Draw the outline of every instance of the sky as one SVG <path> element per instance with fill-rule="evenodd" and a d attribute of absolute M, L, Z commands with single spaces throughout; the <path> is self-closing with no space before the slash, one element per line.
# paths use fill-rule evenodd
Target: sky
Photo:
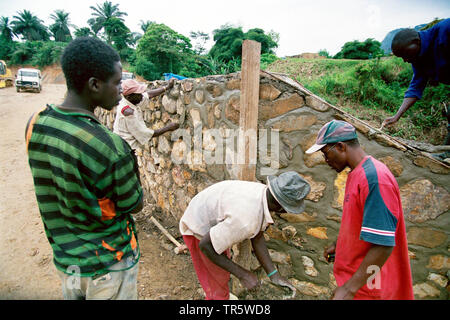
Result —
<path fill-rule="evenodd" d="M 142 32 L 139 25 L 141 21 L 152 21 L 165 24 L 175 31 L 188 37 L 191 31 L 201 31 L 209 34 L 211 39 L 206 45 L 208 51 L 213 44 L 213 30 L 227 24 L 242 27 L 244 33 L 252 28 L 260 28 L 267 32 L 274 31 L 280 35 L 279 45 L 275 52 L 279 57 L 290 56 L 308 52 L 318 52 L 324 48 L 332 55 L 336 54 L 346 42 L 357 40 L 364 41 L 369 37 L 381 42 L 389 31 L 399 28 L 411 27 L 432 21 L 435 17 L 450 18 L 450 0 L 343 0 L 338 1 L 312 0 L 229 0 L 225 1 L 205 0 L 165 0 L 161 1 L 111 0 L 112 4 L 119 4 L 119 10 L 128 13 L 124 18 L 125 23 L 132 32 Z M 25 9 L 30 11 L 43 21 L 46 26 L 52 24 L 51 14 L 58 8 L 70 13 L 71 23 L 79 27 L 88 27 L 87 22 L 93 12 L 90 7 L 104 2 L 104 0 L 77 0 L 73 1 L 27 0 L 0 0 L 0 16 L 7 16 L 12 20 L 14 15 Z"/>

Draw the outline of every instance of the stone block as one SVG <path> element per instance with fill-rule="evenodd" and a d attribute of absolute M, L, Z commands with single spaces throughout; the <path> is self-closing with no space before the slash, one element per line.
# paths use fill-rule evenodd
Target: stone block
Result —
<path fill-rule="evenodd" d="M 170 144 L 165 136 L 159 136 L 158 139 L 158 150 L 161 154 L 162 153 L 166 154 L 170 152 L 171 148 Z"/>
<path fill-rule="evenodd" d="M 440 290 L 436 288 L 432 285 L 428 283 L 424 282 L 423 283 L 417 284 L 413 286 L 413 291 L 415 296 L 421 299 L 428 298 L 435 298 L 440 296 Z"/>
<path fill-rule="evenodd" d="M 166 95 L 164 95 L 162 99 L 162 104 L 165 110 L 171 114 L 173 114 L 175 113 L 177 108 L 177 104 L 176 100 L 171 99 Z"/>
<path fill-rule="evenodd" d="M 305 281 L 300 281 L 294 278 L 290 278 L 289 280 L 294 286 L 298 291 L 301 294 L 315 297 L 324 296 L 329 296 L 332 294 L 331 293 L 330 289 L 322 286 L 319 286 L 313 283 Z"/>
<path fill-rule="evenodd" d="M 324 182 L 318 182 L 314 180 L 312 176 L 307 175 L 303 175 L 299 173 L 299 175 L 303 177 L 309 184 L 311 188 L 310 192 L 306 197 L 307 200 L 312 200 L 310 201 L 318 202 L 323 196 L 324 191 L 326 188 L 326 183 Z"/>
<path fill-rule="evenodd" d="M 431 181 L 424 179 L 420 179 L 402 186 L 400 190 L 404 214 L 406 219 L 412 222 L 423 222 L 435 219 L 442 214 L 446 212 L 450 209 L 450 195 L 443 187 L 435 186 Z"/>
<path fill-rule="evenodd" d="M 280 215 L 281 218 L 291 223 L 311 222 L 316 220 L 317 214 L 316 212 L 310 215 L 308 213 L 304 212 L 300 214 L 284 213 Z"/>
<path fill-rule="evenodd" d="M 261 86 L 260 84 L 259 99 L 263 100 L 267 100 L 271 101 L 276 99 L 280 96 L 281 92 L 278 89 L 271 85 L 267 84 L 262 84 Z"/>
<path fill-rule="evenodd" d="M 447 287 L 448 281 L 447 277 L 443 276 L 439 274 L 434 273 L 430 273 L 427 278 L 427 280 L 433 281 L 436 284 L 443 288 Z"/>
<path fill-rule="evenodd" d="M 225 109 L 225 117 L 232 122 L 238 125 L 239 125 L 240 119 L 240 97 L 235 95 L 231 96 L 227 102 Z"/>
<path fill-rule="evenodd" d="M 295 109 L 301 108 L 305 105 L 304 98 L 298 94 L 296 92 L 287 98 L 277 100 L 271 103 L 264 103 L 260 104 L 259 109 L 259 119 L 263 121 L 267 121 L 268 120 L 279 116 Z"/>
<path fill-rule="evenodd" d="M 189 111 L 192 121 L 194 129 L 195 128 L 201 125 L 202 125 L 202 119 L 201 121 L 200 111 L 197 109 L 193 108 Z"/>
<path fill-rule="evenodd" d="M 330 107 L 329 105 L 320 100 L 315 97 L 311 96 L 306 96 L 305 101 L 307 106 L 308 106 L 314 109 L 315 110 L 322 112 L 328 111 Z"/>
<path fill-rule="evenodd" d="M 325 164 L 326 164 L 326 162 L 321 152 L 314 152 L 316 153 L 308 154 L 304 154 L 304 158 L 303 159 L 305 166 L 309 167 L 307 168 L 312 168 L 318 165 Z"/>
<path fill-rule="evenodd" d="M 285 239 L 289 240 L 294 238 L 297 233 L 297 231 L 295 227 L 291 226 L 287 226 L 283 228 L 282 229 L 282 233 Z"/>
<path fill-rule="evenodd" d="M 277 251 L 270 249 L 268 249 L 270 257 L 274 263 L 283 264 L 288 264 L 291 262 L 291 258 L 289 254 L 282 252 Z"/>
<path fill-rule="evenodd" d="M 227 80 L 226 87 L 229 90 L 240 90 L 241 80 L 239 79 L 232 79 L 228 81 Z"/>
<path fill-rule="evenodd" d="M 182 170 L 179 166 L 175 166 L 172 170 L 171 172 L 174 183 L 180 187 L 184 187 L 185 183 L 185 180 L 183 175 Z"/>
<path fill-rule="evenodd" d="M 417 166 L 430 169 L 433 173 L 442 174 L 448 174 L 450 171 L 450 169 L 447 168 L 438 161 L 429 158 L 424 156 L 416 156 L 413 162 Z"/>
<path fill-rule="evenodd" d="M 317 122 L 317 116 L 312 114 L 305 114 L 301 115 L 288 115 L 283 117 L 279 120 L 270 124 L 270 120 L 266 125 L 274 129 L 277 129 L 283 132 L 288 132 L 308 129 Z"/>
<path fill-rule="evenodd" d="M 328 239 L 327 232 L 327 227 L 318 227 L 314 228 L 310 228 L 307 230 L 307 234 L 319 239 Z"/>
<path fill-rule="evenodd" d="M 199 89 L 198 88 L 195 92 L 195 99 L 198 104 L 203 104 L 205 100 L 205 95 L 203 90 Z"/>
<path fill-rule="evenodd" d="M 389 169 L 393 174 L 395 177 L 399 177 L 402 173 L 403 171 L 403 167 L 401 163 L 396 159 L 391 156 L 387 156 L 379 159 L 378 160 L 384 163 Z"/>
<path fill-rule="evenodd" d="M 272 239 L 285 241 L 286 243 L 287 239 L 281 230 L 272 225 L 268 225 L 270 226 L 266 229 L 265 233 Z"/>
<path fill-rule="evenodd" d="M 447 238 L 446 234 L 442 232 L 431 228 L 415 227 L 410 227 L 407 232 L 408 245 L 409 244 L 417 245 L 429 248 L 433 248 L 437 247 L 445 242 Z"/>
<path fill-rule="evenodd" d="M 186 92 L 190 92 L 193 88 L 193 83 L 188 81 L 182 81 L 181 84 L 182 90 Z"/>
<path fill-rule="evenodd" d="M 179 164 L 183 163 L 184 162 L 187 149 L 187 147 L 184 141 L 182 140 L 177 140 L 173 145 L 172 150 L 171 157 L 173 161 Z"/>
<path fill-rule="evenodd" d="M 341 210 L 343 209 L 343 204 L 345 193 L 345 188 L 348 175 L 349 171 L 350 173 L 350 168 L 346 168 L 338 174 L 334 182 L 334 199 L 331 207 Z"/>
<path fill-rule="evenodd" d="M 222 95 L 223 91 L 222 90 L 217 84 L 208 84 L 206 88 L 207 91 L 215 98 L 216 98 Z"/>
<path fill-rule="evenodd" d="M 429 258 L 429 262 L 427 266 L 426 267 L 430 269 L 440 270 L 441 269 L 450 269 L 450 259 L 448 256 L 438 255 L 434 255 Z"/>
<path fill-rule="evenodd" d="M 313 277 L 317 277 L 318 276 L 318 272 L 316 268 L 314 266 L 314 261 L 310 258 L 306 256 L 302 256 L 302 261 L 306 275 Z"/>

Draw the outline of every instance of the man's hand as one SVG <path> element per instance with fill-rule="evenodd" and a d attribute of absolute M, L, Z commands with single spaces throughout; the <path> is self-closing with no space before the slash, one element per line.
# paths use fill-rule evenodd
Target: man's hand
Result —
<path fill-rule="evenodd" d="M 395 124 L 398 120 L 399 119 L 395 116 L 391 117 L 389 117 L 384 120 L 383 122 L 380 130 L 381 130 L 386 126 L 390 126 Z"/>
<path fill-rule="evenodd" d="M 292 298 L 294 297 L 296 293 L 296 289 L 288 280 L 284 278 L 277 272 L 278 273 L 276 273 L 270 277 L 271 282 L 274 284 L 291 289 L 293 293 L 291 297 Z"/>
<path fill-rule="evenodd" d="M 328 260 L 328 256 L 332 254 L 335 254 L 336 247 L 336 243 L 334 243 L 329 246 L 327 246 L 324 250 L 324 251 L 323 255 L 325 259 L 329 262 Z"/>
<path fill-rule="evenodd" d="M 331 299 L 334 300 L 353 300 L 355 294 L 353 293 L 344 286 L 343 286 L 336 288 Z"/>
<path fill-rule="evenodd" d="M 260 281 L 258 279 L 256 275 L 249 271 L 246 271 L 239 279 L 240 283 L 246 288 L 249 290 L 255 289 L 260 285 Z"/>

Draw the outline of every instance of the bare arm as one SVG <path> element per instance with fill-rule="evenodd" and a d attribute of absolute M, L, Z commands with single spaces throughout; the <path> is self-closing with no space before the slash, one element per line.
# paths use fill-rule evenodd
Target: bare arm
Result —
<path fill-rule="evenodd" d="M 221 254 L 217 254 L 211 242 L 209 231 L 202 239 L 199 244 L 200 249 L 212 262 L 220 267 L 225 270 L 236 276 L 240 281 L 247 289 L 251 289 L 255 288 L 258 284 L 258 279 L 254 274 L 238 265 L 228 258 L 225 253 Z"/>
<path fill-rule="evenodd" d="M 293 296 L 295 295 L 296 289 L 289 281 L 282 277 L 278 271 L 274 273 L 273 272 L 276 270 L 270 257 L 265 241 L 264 237 L 264 233 L 262 230 L 258 235 L 251 239 L 252 244 L 254 251 L 256 257 L 261 264 L 267 274 L 272 274 L 270 278 L 272 282 L 281 286 L 288 287 L 294 292 Z"/>
<path fill-rule="evenodd" d="M 156 137 L 161 135 L 169 131 L 171 131 L 175 130 L 179 128 L 179 124 L 177 123 L 170 123 L 170 124 L 160 129 L 154 130 L 153 136 L 151 137 Z"/>
<path fill-rule="evenodd" d="M 352 299 L 358 290 L 366 284 L 368 279 L 371 275 L 369 267 L 376 266 L 381 269 L 384 264 L 389 257 L 394 247 L 378 245 L 372 244 L 372 246 L 367 253 L 360 265 L 358 269 L 348 281 L 342 286 L 336 289 L 332 298 L 334 300 L 348 300 Z"/>
<path fill-rule="evenodd" d="M 397 122 L 408 109 L 413 106 L 418 99 L 414 97 L 410 97 L 408 98 L 404 98 L 402 105 L 401 105 L 396 114 L 392 117 L 386 118 L 383 123 L 381 127 L 392 125 Z"/>
<path fill-rule="evenodd" d="M 169 80 L 169 84 L 166 86 L 159 88 L 151 90 L 147 90 L 147 91 L 149 98 L 152 98 L 157 96 L 172 88 L 174 85 L 174 83 L 175 79 L 173 78 Z"/>

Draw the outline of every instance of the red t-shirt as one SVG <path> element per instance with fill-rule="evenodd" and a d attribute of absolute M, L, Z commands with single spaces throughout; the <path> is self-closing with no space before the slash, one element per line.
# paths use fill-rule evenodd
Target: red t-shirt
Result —
<path fill-rule="evenodd" d="M 392 174 L 384 164 L 369 155 L 349 173 L 346 184 L 342 220 L 336 246 L 336 253 L 334 267 L 334 273 L 338 286 L 341 286 L 352 277 L 357 270 L 372 244 L 395 247 L 377 277 L 374 276 L 376 266 L 367 271 L 371 275 L 367 283 L 355 294 L 355 299 L 373 299 L 396 300 L 414 299 L 411 272 L 405 226 L 400 194 L 397 182 Z"/>

